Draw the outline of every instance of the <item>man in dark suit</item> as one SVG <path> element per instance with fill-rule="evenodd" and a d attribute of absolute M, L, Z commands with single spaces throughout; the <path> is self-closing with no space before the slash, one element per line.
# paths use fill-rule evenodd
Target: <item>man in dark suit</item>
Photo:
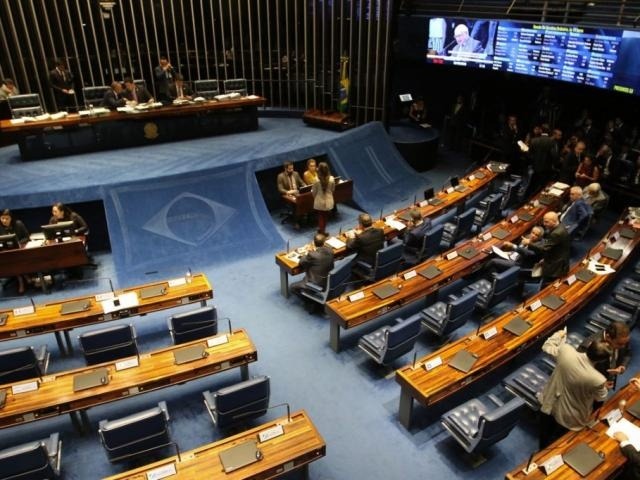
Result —
<path fill-rule="evenodd" d="M 294 195 L 298 193 L 299 188 L 305 185 L 305 184 L 299 174 L 294 169 L 294 164 L 288 161 L 284 163 L 284 171 L 278 174 L 277 181 L 278 190 L 281 195 Z"/>
<path fill-rule="evenodd" d="M 134 106 L 138 104 L 146 103 L 154 100 L 150 93 L 145 87 L 136 85 L 133 79 L 129 78 L 129 77 L 124 79 L 125 88 L 120 95 L 124 98 Z"/>
<path fill-rule="evenodd" d="M 110 86 L 110 89 L 105 92 L 101 105 L 102 106 L 111 110 L 115 110 L 119 107 L 122 107 L 126 105 L 126 99 L 121 97 L 122 90 L 122 86 L 118 81 L 113 81 Z"/>
<path fill-rule="evenodd" d="M 611 321 L 604 331 L 596 333 L 586 338 L 578 348 L 578 352 L 586 352 L 591 344 L 598 340 L 603 340 L 611 346 L 611 354 L 608 360 L 595 366 L 598 371 L 612 381 L 619 375 L 623 374 L 631 359 L 630 338 L 630 331 L 628 325 L 623 322 L 617 321 Z"/>
<path fill-rule="evenodd" d="M 532 193 L 541 188 L 552 178 L 553 166 L 557 161 L 558 150 L 557 143 L 550 135 L 549 129 L 548 125 L 542 125 L 541 130 L 541 135 L 532 139 L 529 148 L 529 157 L 534 171 L 530 184 L 530 192 Z"/>
<path fill-rule="evenodd" d="M 575 174 L 584 154 L 586 147 L 585 143 L 581 141 L 578 141 L 573 150 L 567 154 L 564 158 L 561 158 L 559 163 L 560 167 L 558 180 L 570 185 L 575 182 Z"/>
<path fill-rule="evenodd" d="M 567 274 L 569 270 L 570 254 L 570 237 L 565 227 L 559 220 L 558 214 L 554 212 L 547 212 L 543 218 L 543 224 L 548 233 L 540 240 L 533 242 L 529 238 L 524 238 L 521 243 L 523 246 L 527 246 L 542 256 L 542 276 L 545 281 L 549 281 L 554 280 Z"/>
<path fill-rule="evenodd" d="M 159 65 L 155 67 L 154 72 L 156 83 L 156 89 L 158 93 L 158 100 L 164 103 L 168 103 L 171 101 L 170 96 L 170 86 L 174 83 L 175 71 L 165 55 L 160 56 Z"/>
<path fill-rule="evenodd" d="M 357 253 L 355 261 L 362 261 L 370 265 L 374 264 L 377 251 L 384 247 L 385 238 L 383 229 L 373 227 L 373 222 L 371 216 L 365 212 L 359 215 L 359 233 L 347 240 L 347 248 Z"/>
<path fill-rule="evenodd" d="M 570 235 L 577 233 L 586 226 L 586 223 L 592 214 L 592 210 L 588 203 L 583 198 L 583 192 L 581 187 L 576 186 L 571 187 L 569 195 L 570 199 L 568 203 L 564 205 L 560 216 L 560 220 Z"/>
<path fill-rule="evenodd" d="M 314 236 L 314 247 L 307 254 L 300 258 L 299 263 L 300 268 L 305 272 L 304 280 L 293 283 L 290 287 L 291 292 L 308 301 L 300 292 L 310 288 L 307 284 L 311 283 L 323 288 L 326 286 L 328 274 L 334 268 L 334 258 L 332 249 L 324 245 L 326 238 L 324 234 L 319 233 Z"/>
<path fill-rule="evenodd" d="M 510 242 L 505 242 L 500 249 L 518 254 L 516 255 L 509 255 L 509 259 L 501 258 L 493 258 L 485 265 L 484 270 L 490 274 L 496 272 L 502 272 L 514 266 L 519 266 L 523 269 L 532 269 L 534 265 L 539 259 L 539 254 L 528 246 L 515 244 Z M 531 230 L 528 236 L 522 237 L 527 239 L 531 242 L 536 242 L 543 238 L 544 229 L 536 224 Z"/>
<path fill-rule="evenodd" d="M 411 220 L 407 226 L 407 230 L 404 234 L 403 239 L 405 251 L 410 251 L 414 253 L 421 249 L 424 236 L 431 227 L 431 221 L 428 219 L 423 219 L 419 210 L 413 208 L 410 212 Z"/>
<path fill-rule="evenodd" d="M 68 71 L 65 62 L 57 58 L 54 69 L 49 72 L 49 82 L 54 94 L 56 105 L 58 111 L 73 109 L 77 108 L 76 104 L 75 95 L 73 88 L 73 77 L 72 73 Z"/>

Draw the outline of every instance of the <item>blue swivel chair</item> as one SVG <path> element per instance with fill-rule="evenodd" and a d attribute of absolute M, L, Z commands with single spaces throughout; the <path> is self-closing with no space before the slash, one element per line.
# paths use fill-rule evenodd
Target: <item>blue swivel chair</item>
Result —
<path fill-rule="evenodd" d="M 34 441 L 11 447 L 0 451 L 0 479 L 5 480 L 39 480 L 43 479 L 54 480 L 60 478 L 61 468 L 61 448 L 62 442 L 59 437 L 59 433 L 53 433 L 48 438 L 38 441 Z"/>
<path fill-rule="evenodd" d="M 220 93 L 219 88 L 218 79 L 207 79 L 205 80 L 198 80 L 193 82 L 194 90 L 196 96 L 202 97 L 208 100 L 211 100 Z"/>
<path fill-rule="evenodd" d="M 269 406 L 270 392 L 270 380 L 268 376 L 260 376 L 213 392 L 207 391 L 203 392 L 204 402 L 214 424 L 219 428 L 223 429 L 235 424 L 258 417 L 266 413 Z"/>
<path fill-rule="evenodd" d="M 539 396 L 544 388 L 549 379 L 550 375 L 531 362 L 524 365 L 512 373 L 503 380 L 504 387 L 513 394 L 521 398 L 526 403 L 528 407 L 535 411 L 539 410 L 540 406 Z"/>
<path fill-rule="evenodd" d="M 471 289 L 458 296 L 450 295 L 447 302 L 439 301 L 427 308 L 422 310 L 419 315 L 422 317 L 422 324 L 430 331 L 438 337 L 445 337 L 465 323 L 471 315 L 474 310 L 478 295 L 478 290 Z"/>
<path fill-rule="evenodd" d="M 442 225 L 433 226 L 424 234 L 420 248 L 416 250 L 410 249 L 405 246 L 403 254 L 403 261 L 405 264 L 410 266 L 415 265 L 434 255 L 440 251 L 440 245 L 444 229 L 444 226 Z"/>
<path fill-rule="evenodd" d="M 445 248 L 451 248 L 458 240 L 467 236 L 471 233 L 475 216 L 475 209 L 472 208 L 467 210 L 463 213 L 454 217 L 453 222 L 444 224 L 444 230 L 442 240 L 442 246 Z"/>
<path fill-rule="evenodd" d="M 325 288 L 307 281 L 305 290 L 300 291 L 302 295 L 319 304 L 324 305 L 328 301 L 342 294 L 348 285 L 352 270 L 352 266 L 357 254 L 353 254 L 336 262 L 333 269 L 329 272 Z"/>
<path fill-rule="evenodd" d="M 404 245 L 399 241 L 395 241 L 377 251 L 374 263 L 373 265 L 363 261 L 358 261 L 353 267 L 353 274 L 368 283 L 372 283 L 389 276 L 397 272 L 401 264 Z"/>
<path fill-rule="evenodd" d="M 385 326 L 361 337 L 358 343 L 359 347 L 379 364 L 385 365 L 389 364 L 412 350 L 419 335 L 421 330 L 419 316 L 415 315 L 406 319 L 397 318 L 396 323 L 390 326 Z"/>
<path fill-rule="evenodd" d="M 92 365 L 100 363 L 109 362 L 119 359 L 137 355 L 138 353 L 135 331 L 132 325 L 124 324 L 91 331 L 83 334 L 78 337 L 84 354 L 87 365 Z"/>
<path fill-rule="evenodd" d="M 476 307 L 482 310 L 487 310 L 492 306 L 502 301 L 513 290 L 517 288 L 520 271 L 520 267 L 514 266 L 502 272 L 498 273 L 493 273 L 491 279 L 481 279 L 471 284 L 463 290 L 466 291 L 473 289 L 478 291 L 478 295 L 476 303 Z"/>
<path fill-rule="evenodd" d="M 637 312 L 631 313 L 609 304 L 601 304 L 595 312 L 590 315 L 586 328 L 593 333 L 604 330 L 608 327 L 611 321 L 619 321 L 627 324 L 631 329 L 635 325 L 637 318 Z"/>
<path fill-rule="evenodd" d="M 151 452 L 173 444 L 171 440 L 168 425 L 169 416 L 165 402 L 160 402 L 157 406 L 116 420 L 103 420 L 99 422 L 99 436 L 102 444 L 105 449 L 110 462 L 115 462 Z"/>
<path fill-rule="evenodd" d="M 45 346 L 39 347 L 37 350 L 29 346 L 24 346 L 0 351 L 0 384 L 5 384 L 35 378 L 41 377 L 46 374 L 50 355 Z"/>
<path fill-rule="evenodd" d="M 474 225 L 479 229 L 481 228 L 500 214 L 500 206 L 503 195 L 502 193 L 494 193 L 487 196 L 485 199 L 481 201 L 476 209 L 474 220 Z"/>
<path fill-rule="evenodd" d="M 175 344 L 180 344 L 207 337 L 215 336 L 218 332 L 217 309 L 212 306 L 206 306 L 197 309 L 173 315 L 168 318 L 168 325 L 171 337 Z"/>

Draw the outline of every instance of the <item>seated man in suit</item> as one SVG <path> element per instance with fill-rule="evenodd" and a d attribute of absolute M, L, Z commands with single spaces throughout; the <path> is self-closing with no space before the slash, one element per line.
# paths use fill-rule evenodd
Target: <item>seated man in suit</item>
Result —
<path fill-rule="evenodd" d="M 539 254 L 521 241 L 519 245 L 509 242 L 505 242 L 500 249 L 510 252 L 508 259 L 502 258 L 493 258 L 485 265 L 484 270 L 490 273 L 505 271 L 513 266 L 519 266 L 523 269 L 532 269 L 534 265 L 539 259 Z M 539 226 L 534 226 L 531 230 L 528 236 L 522 237 L 523 241 L 526 237 L 530 242 L 536 242 L 542 239 L 545 230 Z"/>
<path fill-rule="evenodd" d="M 577 233 L 578 230 L 584 227 L 592 213 L 591 208 L 583 198 L 583 192 L 581 187 L 573 186 L 570 190 L 569 198 L 570 198 L 569 202 L 565 204 L 560 215 L 560 220 L 570 234 Z"/>
<path fill-rule="evenodd" d="M 312 283 L 323 288 L 326 286 L 327 279 L 329 272 L 334 268 L 334 258 L 332 248 L 325 246 L 326 235 L 318 233 L 314 236 L 313 247 L 307 254 L 300 258 L 299 265 L 305 273 L 304 280 L 293 283 L 290 287 L 291 292 L 302 298 L 307 306 L 315 305 L 315 302 L 309 302 L 306 298 L 301 295 L 302 291 L 308 288 L 308 283 Z"/>
<path fill-rule="evenodd" d="M 151 94 L 145 87 L 136 85 L 134 81 L 130 77 L 126 77 L 124 81 L 125 89 L 121 92 L 121 97 L 125 99 L 128 105 L 134 106 L 140 104 L 151 102 L 154 100 Z"/>
<path fill-rule="evenodd" d="M 284 163 L 284 171 L 278 174 L 277 181 L 278 190 L 281 195 L 296 195 L 300 187 L 305 186 L 304 182 L 298 173 L 294 169 L 294 164 L 288 161 Z"/>
<path fill-rule="evenodd" d="M 385 236 L 383 230 L 378 228 L 373 227 L 373 222 L 371 216 L 366 213 L 359 214 L 359 222 L 358 233 L 347 239 L 347 248 L 352 251 L 357 253 L 355 260 L 356 263 L 360 261 L 364 262 L 370 265 L 374 264 L 377 251 L 384 247 Z"/>
<path fill-rule="evenodd" d="M 115 110 L 119 107 L 122 107 L 126 105 L 126 99 L 119 96 L 122 92 L 122 86 L 118 81 L 113 81 L 110 86 L 110 89 L 106 91 L 102 101 L 101 106 L 105 107 L 111 110 Z"/>
<path fill-rule="evenodd" d="M 521 242 L 522 246 L 527 246 L 542 257 L 542 273 L 543 281 L 548 282 L 567 275 L 569 270 L 570 256 L 570 245 L 571 239 L 565 227 L 560 221 L 557 212 L 547 212 L 543 218 L 543 224 L 546 231 L 545 235 L 542 239 L 535 241 L 525 238 Z"/>
<path fill-rule="evenodd" d="M 414 253 L 421 249 L 424 236 L 431 227 L 431 223 L 430 219 L 423 219 L 423 218 L 419 210 L 413 208 L 410 212 L 412 220 L 408 223 L 406 231 L 403 237 L 404 247 L 405 251 L 410 251 Z"/>
<path fill-rule="evenodd" d="M 609 202 L 609 197 L 602 189 L 600 183 L 591 183 L 585 188 L 583 197 L 585 201 L 591 208 L 593 212 L 593 222 L 595 222 L 606 208 Z"/>

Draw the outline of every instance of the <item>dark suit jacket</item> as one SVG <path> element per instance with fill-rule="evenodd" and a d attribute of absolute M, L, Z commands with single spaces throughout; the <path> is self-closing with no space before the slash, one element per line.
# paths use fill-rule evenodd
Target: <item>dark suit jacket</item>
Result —
<path fill-rule="evenodd" d="M 354 238 L 347 240 L 347 248 L 357 253 L 355 260 L 356 262 L 361 261 L 365 262 L 371 265 L 375 264 L 375 257 L 378 250 L 383 248 L 385 239 L 384 232 L 383 230 L 373 227 L 369 227 Z"/>
<path fill-rule="evenodd" d="M 640 480 L 640 453 L 633 446 L 629 444 L 621 448 L 622 453 L 627 459 L 627 464 L 623 474 L 620 478 L 623 480 Z"/>
<path fill-rule="evenodd" d="M 143 87 L 136 86 L 135 91 L 138 103 L 145 103 L 149 101 L 153 98 L 149 91 Z M 133 92 L 125 89 L 122 93 L 121 97 L 129 101 L 133 101 L 134 97 Z"/>
<path fill-rule="evenodd" d="M 584 199 L 580 198 L 567 206 L 566 213 L 561 220 L 569 233 L 573 233 L 578 227 L 584 226 L 584 223 L 592 212 L 591 208 Z"/>
<path fill-rule="evenodd" d="M 167 70 L 163 70 L 161 66 L 157 65 L 154 70 L 154 74 L 156 82 L 156 87 L 158 94 L 158 99 L 166 101 L 170 99 L 170 86 L 174 81 L 174 75 L 173 67 Z"/>
<path fill-rule="evenodd" d="M 278 190 L 280 194 L 285 195 L 290 189 L 290 183 L 289 178 L 286 172 L 282 172 L 278 174 L 277 181 Z M 294 171 L 292 174 L 295 187 L 296 190 L 305 185 L 304 181 L 302 179 L 298 173 Z"/>
<path fill-rule="evenodd" d="M 559 163 L 560 167 L 559 176 L 558 180 L 567 184 L 572 185 L 575 183 L 575 174 L 578 166 L 580 162 L 580 160 L 574 152 L 569 152 L 564 158 L 560 159 Z"/>
<path fill-rule="evenodd" d="M 539 241 L 529 245 L 529 248 L 540 254 L 543 260 L 542 269 L 542 274 L 545 279 L 554 279 L 565 275 L 569 272 L 570 252 L 570 236 L 563 224 L 559 223 L 549 234 Z"/>
<path fill-rule="evenodd" d="M 120 98 L 112 88 L 106 91 L 102 101 L 101 106 L 105 107 L 111 110 L 115 110 L 119 107 L 126 106 L 126 98 Z"/>
<path fill-rule="evenodd" d="M 63 93 L 62 90 L 67 90 L 73 88 L 73 76 L 70 71 L 66 71 L 62 74 L 55 68 L 49 72 L 49 78 L 50 84 L 56 94 Z"/>
<path fill-rule="evenodd" d="M 534 172 L 538 174 L 546 174 L 552 172 L 552 167 L 555 162 L 555 157 L 558 151 L 556 141 L 546 134 L 538 137 L 533 138 L 530 145 L 529 154 Z"/>
<path fill-rule="evenodd" d="M 332 249 L 324 246 L 309 252 L 304 256 L 300 260 L 299 266 L 305 271 L 305 282 L 310 282 L 324 287 L 326 286 L 327 276 L 334 266 L 334 258 Z"/>
<path fill-rule="evenodd" d="M 622 366 L 627 367 L 631 359 L 631 352 L 629 344 L 627 346 L 614 350 L 609 362 L 594 365 L 596 369 L 606 377 L 612 380 L 615 375 L 610 375 L 606 370 Z M 590 345 L 597 340 L 604 340 L 604 332 L 600 332 L 592 334 L 588 337 L 579 345 L 578 350 L 580 352 L 586 352 Z"/>
<path fill-rule="evenodd" d="M 0 225 L 0 235 L 11 234 L 15 234 L 17 238 L 20 243 L 26 243 L 29 239 L 29 233 L 22 221 L 18 220 L 13 220 L 11 225 L 9 227 L 5 227 L 2 225 Z"/>

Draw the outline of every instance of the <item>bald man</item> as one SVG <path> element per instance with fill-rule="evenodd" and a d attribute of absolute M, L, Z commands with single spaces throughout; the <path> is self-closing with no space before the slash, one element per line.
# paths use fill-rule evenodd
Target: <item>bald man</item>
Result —
<path fill-rule="evenodd" d="M 121 84 L 117 81 L 113 81 L 110 86 L 109 90 L 106 91 L 104 96 L 102 102 L 101 106 L 105 107 L 111 110 L 115 110 L 119 107 L 122 107 L 126 105 L 126 98 L 121 98 L 121 94 L 123 89 Z"/>
<path fill-rule="evenodd" d="M 453 56 L 471 53 L 483 53 L 483 48 L 481 42 L 469 36 L 469 31 L 467 26 L 463 24 L 458 24 L 454 30 L 454 36 L 456 43 L 451 53 Z"/>
<path fill-rule="evenodd" d="M 527 246 L 542 257 L 542 272 L 543 280 L 547 281 L 551 281 L 564 276 L 568 273 L 569 269 L 570 255 L 570 237 L 564 225 L 560 221 L 557 212 L 547 212 L 543 218 L 543 225 L 545 229 L 545 234 L 542 239 L 534 242 L 527 238 L 523 238 L 521 244 Z"/>

